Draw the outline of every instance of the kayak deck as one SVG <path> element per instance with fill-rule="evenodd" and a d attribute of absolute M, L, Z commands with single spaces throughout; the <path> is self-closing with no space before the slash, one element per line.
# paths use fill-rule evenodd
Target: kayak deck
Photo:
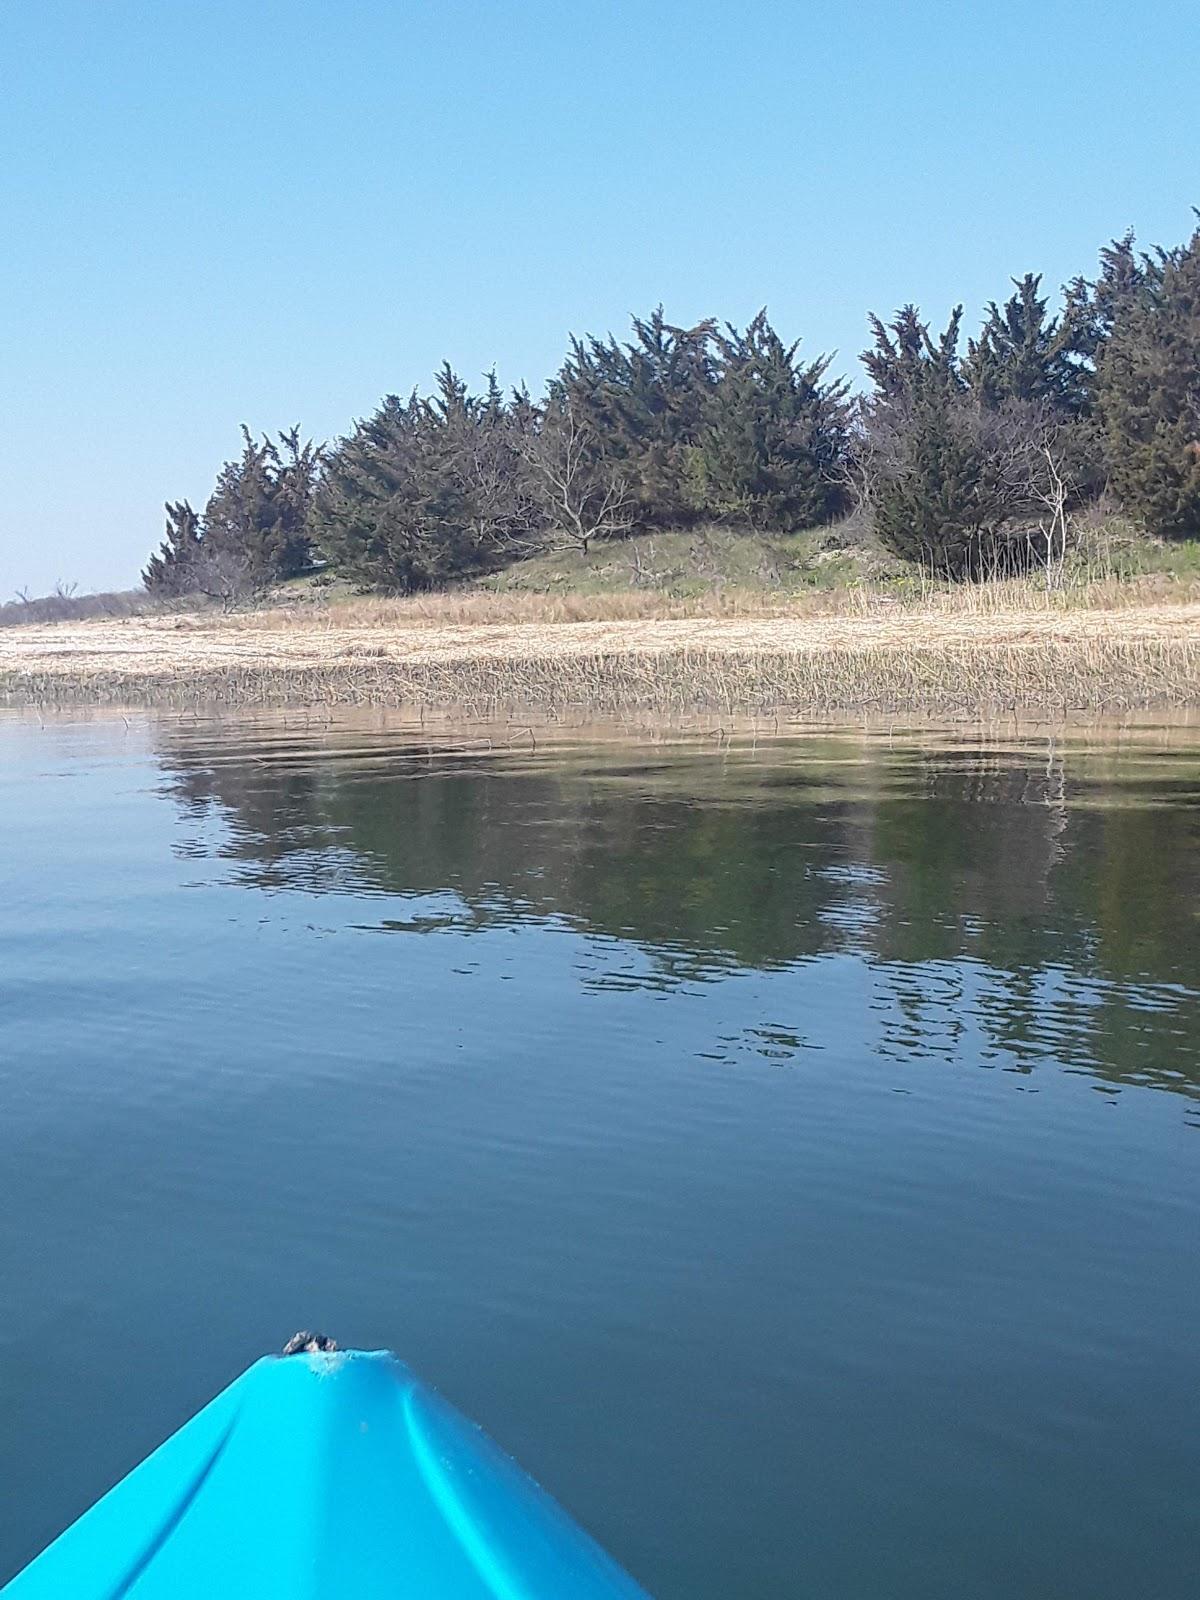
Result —
<path fill-rule="evenodd" d="M 504 1453 L 387 1351 L 309 1352 L 259 1360 L 111 1490 L 3 1589 L 4 1600 L 243 1600 L 369 1600 L 416 1596 L 434 1600 L 646 1600 L 645 1592 Z"/>

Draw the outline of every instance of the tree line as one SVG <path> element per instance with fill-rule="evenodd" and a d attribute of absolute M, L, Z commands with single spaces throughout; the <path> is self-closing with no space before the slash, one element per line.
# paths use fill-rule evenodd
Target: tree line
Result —
<path fill-rule="evenodd" d="M 756 531 L 797 532 L 861 510 L 886 549 L 939 575 L 969 579 L 1062 561 L 1078 508 L 1107 494 L 1153 537 L 1200 537 L 1200 227 L 1184 245 L 1142 251 L 1131 232 L 1102 249 L 1096 276 L 1072 279 L 1054 311 L 1036 273 L 1015 280 L 1008 299 L 988 305 L 979 332 L 963 341 L 961 305 L 940 333 L 909 303 L 887 320 L 871 315 L 864 394 L 829 375 L 830 357 L 806 358 L 759 313 L 744 329 L 709 319 L 687 328 L 669 323 L 661 307 L 634 322 L 629 339 L 576 337 L 542 397 L 502 389 L 493 373 L 477 394 L 446 364 L 428 394 L 390 395 L 343 437 L 320 446 L 293 429 L 259 439 L 243 426 L 242 454 L 226 464 L 201 512 L 186 501 L 168 503 L 165 539 L 142 575 L 147 589 L 164 597 L 201 593 L 230 601 L 306 571 L 321 559 L 361 586 L 397 593 L 432 587 L 560 546 L 580 550 L 643 530 L 715 521 Z"/>

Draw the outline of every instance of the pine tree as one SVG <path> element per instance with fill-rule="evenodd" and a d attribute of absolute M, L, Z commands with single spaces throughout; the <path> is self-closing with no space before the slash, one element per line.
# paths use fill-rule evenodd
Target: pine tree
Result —
<path fill-rule="evenodd" d="M 1159 255 L 1157 268 L 1119 310 L 1097 363 L 1097 394 L 1113 489 L 1129 511 L 1143 519 L 1149 531 L 1165 538 L 1200 537 L 1200 232 L 1198 228 L 1187 245 Z"/>
<path fill-rule="evenodd" d="M 257 442 L 243 425 L 243 455 L 223 466 L 201 517 L 186 501 L 168 504 L 166 538 L 141 575 L 147 589 L 162 595 L 204 594 L 230 603 L 304 570 L 311 560 L 310 515 L 322 450 L 310 442 L 302 442 L 297 427 Z"/>
<path fill-rule="evenodd" d="M 786 346 L 770 324 L 764 308 L 741 333 L 732 325 L 716 337 L 719 358 L 716 382 L 708 390 L 704 421 L 689 461 L 693 499 L 697 509 L 742 520 L 754 527 L 793 530 L 828 522 L 842 507 L 848 424 L 845 384 L 825 382 L 829 357 L 802 364 L 797 358 L 798 342 Z"/>
<path fill-rule="evenodd" d="M 874 345 L 863 357 L 877 391 L 860 409 L 859 478 L 880 539 L 889 549 L 945 577 L 976 578 L 1062 560 L 1069 537 L 1069 514 L 1096 486 L 1098 452 L 1093 425 L 1078 414 L 1069 340 L 1046 317 L 1037 277 L 1026 277 L 1004 309 L 991 305 L 980 339 L 971 343 L 965 362 L 957 356 L 962 307 L 956 308 L 944 333 L 935 340 L 913 306 L 904 306 L 888 328 L 873 316 Z"/>

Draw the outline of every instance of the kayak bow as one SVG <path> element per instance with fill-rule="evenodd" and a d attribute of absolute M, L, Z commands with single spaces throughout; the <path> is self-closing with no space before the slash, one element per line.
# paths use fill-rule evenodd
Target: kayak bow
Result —
<path fill-rule="evenodd" d="M 4 1600 L 296 1600 L 584 1600 L 649 1600 L 645 1594 L 514 1462 L 387 1351 L 327 1351 L 308 1347 L 298 1354 L 259 1359 L 62 1534 L 2 1591 Z"/>

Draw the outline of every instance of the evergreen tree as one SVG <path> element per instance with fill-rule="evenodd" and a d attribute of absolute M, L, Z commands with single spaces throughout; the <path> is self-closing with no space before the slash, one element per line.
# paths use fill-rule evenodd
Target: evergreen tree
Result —
<path fill-rule="evenodd" d="M 1089 401 L 1094 399 L 1094 374 L 1102 352 L 1117 323 L 1132 306 L 1153 293 L 1161 277 L 1166 257 L 1162 250 L 1151 253 L 1139 252 L 1135 247 L 1135 236 L 1131 229 L 1100 251 L 1100 271 L 1093 281 L 1079 275 L 1066 286 L 1064 320 L 1072 344 L 1084 363 L 1083 377 Z"/>
<path fill-rule="evenodd" d="M 995 409 L 1009 401 L 1039 403 L 1063 416 L 1078 416 L 1086 406 L 1085 380 L 1078 357 L 1077 339 L 1069 320 L 1048 316 L 1048 300 L 1039 294 L 1041 275 L 1029 274 L 1013 281 L 1015 291 L 1002 307 L 991 301 L 980 337 L 969 342 L 963 377 L 983 405 Z"/>
<path fill-rule="evenodd" d="M 444 517 L 446 545 L 443 561 L 449 571 L 491 565 L 528 534 L 529 508 L 517 443 L 528 401 L 527 395 L 515 394 L 511 408 L 506 402 L 494 372 L 487 374 L 487 388 L 482 395 L 472 396 L 446 363 L 436 379 L 436 392 L 431 402 L 436 488 L 450 496 L 457 508 L 456 518 Z"/>
<path fill-rule="evenodd" d="M 944 333 L 936 341 L 914 307 L 908 304 L 887 327 L 876 316 L 870 318 L 875 344 L 862 356 L 877 392 L 863 407 L 860 458 L 865 492 L 880 541 L 900 557 L 918 562 L 940 576 L 976 577 L 1006 564 L 1005 530 L 1008 514 L 977 398 L 970 395 L 957 354 L 962 307 L 956 308 Z"/>
<path fill-rule="evenodd" d="M 336 443 L 327 454 L 313 523 L 319 547 L 340 573 L 368 587 L 399 592 L 426 585 L 433 571 L 418 494 L 418 419 L 421 403 L 415 392 L 407 401 L 394 394 L 386 397 L 372 416 L 358 423 L 350 434 Z"/>
<path fill-rule="evenodd" d="M 310 442 L 301 443 L 298 427 L 281 433 L 277 442 L 265 435 L 258 442 L 244 424 L 242 456 L 225 464 L 204 510 L 202 538 L 206 553 L 241 562 L 249 587 L 258 588 L 298 575 L 310 565 L 312 554 L 309 520 L 322 451 Z"/>
<path fill-rule="evenodd" d="M 1003 414 L 1005 426 L 999 430 L 1012 444 L 1023 431 L 1025 444 L 1054 442 L 1055 469 L 1070 488 L 1066 498 L 1071 508 L 1096 497 L 1105 485 L 1103 444 L 1091 416 L 1095 383 L 1087 351 L 1093 348 L 1069 312 L 1060 317 L 1049 316 L 1047 299 L 1039 293 L 1041 280 L 1036 274 L 1013 280 L 1015 292 L 1002 307 L 990 302 L 979 338 L 970 341 L 962 372 L 969 390 L 984 413 Z"/>
<path fill-rule="evenodd" d="M 189 503 L 185 500 L 165 504 L 166 524 L 165 537 L 157 553 L 151 555 L 141 576 L 144 587 L 150 592 L 165 598 L 175 598 L 195 591 L 195 570 L 201 547 L 200 519 Z"/>
<path fill-rule="evenodd" d="M 891 550 L 944 576 L 974 578 L 1062 560 L 1068 540 L 1070 511 L 1098 487 L 1098 450 L 1093 425 L 1080 414 L 1083 404 L 1073 347 L 1062 326 L 1048 319 L 1036 276 L 1016 281 L 1016 293 L 1004 307 L 990 306 L 983 331 L 962 361 L 957 354 L 962 308 L 956 309 L 945 332 L 935 340 L 913 306 L 904 307 L 888 328 L 873 316 L 874 345 L 863 357 L 877 390 L 860 410 L 859 475 L 881 541 Z"/>
<path fill-rule="evenodd" d="M 1186 246 L 1162 253 L 1137 292 L 1122 303 L 1097 360 L 1097 395 L 1113 488 L 1125 507 L 1143 519 L 1150 532 L 1169 538 L 1200 536 L 1200 232 L 1198 228 Z"/>
<path fill-rule="evenodd" d="M 910 303 L 902 307 L 887 328 L 874 313 L 868 318 L 874 339 L 873 346 L 863 353 L 861 359 L 881 398 L 890 401 L 911 400 L 923 393 L 964 394 L 967 388 L 960 371 L 958 351 L 963 306 L 955 307 L 945 331 L 935 343 L 916 306 Z"/>
<path fill-rule="evenodd" d="M 824 382 L 829 357 L 802 364 L 797 358 L 798 342 L 786 346 L 770 324 L 764 308 L 742 333 L 731 325 L 715 337 L 719 357 L 716 381 L 707 389 L 704 421 L 689 460 L 693 502 L 698 509 L 740 519 L 756 527 L 793 530 L 825 523 L 843 507 L 843 477 L 848 431 L 845 384 Z"/>
<path fill-rule="evenodd" d="M 316 525 L 320 546 L 341 572 L 368 586 L 394 592 L 419 589 L 493 565 L 528 536 L 530 512 L 516 436 L 528 408 L 528 396 L 518 396 L 510 409 L 492 375 L 485 396 L 474 397 L 447 364 L 439 372 L 432 398 L 387 396 L 377 411 L 329 451 L 317 504 Z"/>
<path fill-rule="evenodd" d="M 1067 284 L 1062 314 L 1052 314 L 1038 274 L 1017 278 L 1006 302 L 989 304 L 981 329 L 960 358 L 961 307 L 936 338 L 911 304 L 885 325 L 872 316 L 872 344 L 863 357 L 874 392 L 852 406 L 823 358 L 804 362 L 759 313 L 743 331 L 705 319 L 689 328 L 667 322 L 662 306 L 633 321 L 629 339 L 575 337 L 542 402 L 522 390 L 506 398 L 493 373 L 479 395 L 444 365 L 429 395 L 391 396 L 327 453 L 292 430 L 258 439 L 244 427 L 242 454 L 225 465 L 200 517 L 186 501 L 168 504 L 166 536 L 142 574 L 146 587 L 162 595 L 207 592 L 228 601 L 304 571 L 316 541 L 342 572 L 371 587 L 406 591 L 486 570 L 541 545 L 565 543 L 586 552 L 593 541 L 717 516 L 767 530 L 819 525 L 842 510 L 843 483 L 857 479 L 885 545 L 940 572 L 972 575 L 1013 565 L 1039 547 L 1065 549 L 1071 509 L 1107 482 L 1152 531 L 1172 537 L 1200 532 L 1200 233 L 1175 250 L 1139 251 L 1130 232 L 1103 249 L 1097 276 Z"/>
<path fill-rule="evenodd" d="M 297 427 L 280 433 L 276 442 L 265 436 L 257 442 L 244 425 L 242 456 L 224 465 L 201 518 L 186 501 L 168 504 L 166 538 L 142 574 L 146 589 L 164 595 L 206 594 L 228 603 L 303 571 L 311 561 L 310 515 L 322 450 L 310 442 L 302 442 Z"/>
<path fill-rule="evenodd" d="M 707 320 L 687 330 L 667 323 L 661 305 L 647 318 L 633 318 L 634 340 L 622 345 L 615 339 L 573 339 L 567 360 L 550 389 L 552 402 L 567 408 L 586 438 L 590 458 L 598 467 L 617 468 L 628 485 L 638 521 L 644 525 L 671 525 L 694 520 L 696 509 L 690 489 L 690 452 L 706 422 L 709 394 L 716 380 L 713 346 L 715 323 Z"/>

